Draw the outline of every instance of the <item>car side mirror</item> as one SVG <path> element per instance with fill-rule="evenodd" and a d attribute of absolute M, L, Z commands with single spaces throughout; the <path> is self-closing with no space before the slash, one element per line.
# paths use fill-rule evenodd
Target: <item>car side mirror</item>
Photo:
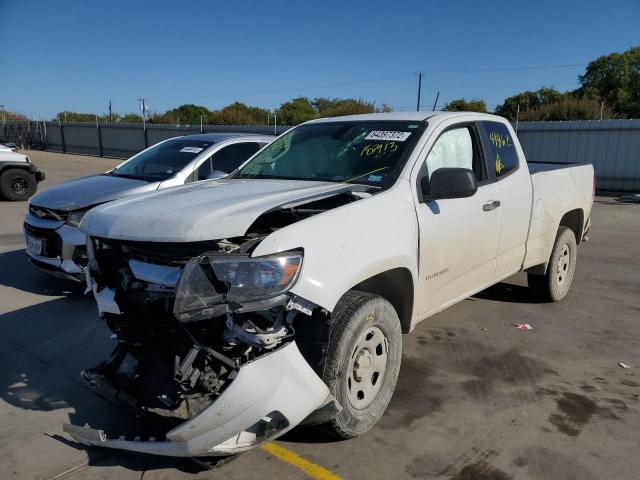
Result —
<path fill-rule="evenodd" d="M 464 198 L 474 196 L 478 188 L 477 180 L 472 170 L 464 168 L 439 168 L 432 173 L 430 179 L 426 176 L 421 179 L 421 187 L 424 202 L 439 199 Z"/>
<path fill-rule="evenodd" d="M 218 170 L 212 170 L 207 177 L 207 180 L 216 179 L 224 177 L 228 175 L 228 173 Z"/>

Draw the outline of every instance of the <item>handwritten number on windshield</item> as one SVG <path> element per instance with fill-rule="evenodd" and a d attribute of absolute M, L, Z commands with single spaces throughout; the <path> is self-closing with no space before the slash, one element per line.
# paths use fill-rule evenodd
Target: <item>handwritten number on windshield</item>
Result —
<path fill-rule="evenodd" d="M 397 151 L 398 147 L 396 142 L 391 141 L 391 142 L 368 144 L 363 147 L 360 154 L 361 157 L 365 156 L 367 157 L 375 155 L 378 155 L 389 152 L 390 153 Z"/>

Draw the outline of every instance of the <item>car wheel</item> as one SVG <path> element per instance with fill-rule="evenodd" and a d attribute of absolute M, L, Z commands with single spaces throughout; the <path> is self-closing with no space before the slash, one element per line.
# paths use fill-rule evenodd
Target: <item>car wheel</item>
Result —
<path fill-rule="evenodd" d="M 379 296 L 359 291 L 350 291 L 343 296 L 332 313 L 332 325 L 329 338 L 326 361 L 323 372 L 323 379 L 328 386 L 331 393 L 342 406 L 341 412 L 325 426 L 333 433 L 342 438 L 350 438 L 355 437 L 369 430 L 384 414 L 394 391 L 400 368 L 402 353 L 402 337 L 400 323 L 397 313 L 388 301 Z"/>
<path fill-rule="evenodd" d="M 23 201 L 27 200 L 36 192 L 37 184 L 35 177 L 30 173 L 21 169 L 9 169 L 2 173 L 0 177 L 0 192 L 5 199 L 12 201 Z"/>
<path fill-rule="evenodd" d="M 546 274 L 542 275 L 528 274 L 528 284 L 534 295 L 540 300 L 550 302 L 556 302 L 562 300 L 569 292 L 575 271 L 577 256 L 577 246 L 574 232 L 569 228 L 560 226 L 556 239 L 549 261 Z"/>

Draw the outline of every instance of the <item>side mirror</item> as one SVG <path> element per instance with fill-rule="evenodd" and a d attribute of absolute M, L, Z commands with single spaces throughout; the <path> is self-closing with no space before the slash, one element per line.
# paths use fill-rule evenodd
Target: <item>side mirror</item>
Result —
<path fill-rule="evenodd" d="M 474 196 L 478 188 L 477 180 L 472 170 L 464 168 L 441 168 L 436 170 L 431 174 L 431 178 L 423 177 L 421 181 L 421 186 L 424 202 L 439 199 L 464 198 Z"/>
<path fill-rule="evenodd" d="M 224 177 L 228 175 L 228 173 L 218 170 L 212 170 L 207 177 L 207 180 L 216 179 Z"/>

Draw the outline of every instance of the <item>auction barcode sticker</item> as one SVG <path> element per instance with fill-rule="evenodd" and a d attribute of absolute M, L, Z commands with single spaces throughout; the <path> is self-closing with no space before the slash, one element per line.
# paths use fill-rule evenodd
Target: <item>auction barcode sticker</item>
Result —
<path fill-rule="evenodd" d="M 364 138 L 367 140 L 395 141 L 401 142 L 406 140 L 410 136 L 412 132 L 392 131 L 372 131 Z"/>
<path fill-rule="evenodd" d="M 204 148 L 194 147 L 184 147 L 179 151 L 182 153 L 200 153 L 203 149 Z"/>

